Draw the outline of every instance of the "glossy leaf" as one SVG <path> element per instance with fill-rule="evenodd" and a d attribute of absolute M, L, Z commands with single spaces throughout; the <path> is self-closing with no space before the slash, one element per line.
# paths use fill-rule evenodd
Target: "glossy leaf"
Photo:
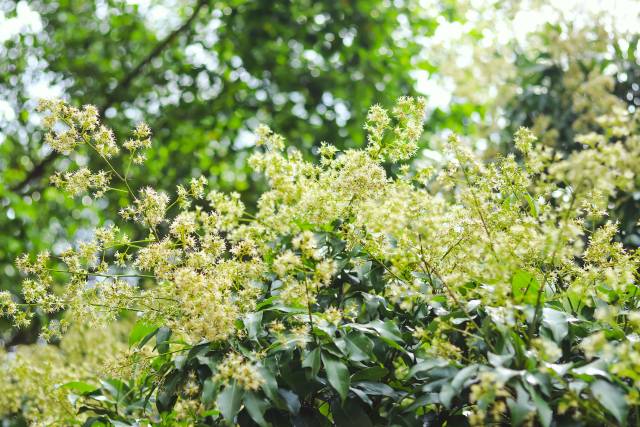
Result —
<path fill-rule="evenodd" d="M 338 394 L 343 402 L 346 398 L 348 393 L 350 382 L 349 372 L 346 365 L 341 361 L 333 356 L 322 351 L 322 360 L 329 383 Z"/>

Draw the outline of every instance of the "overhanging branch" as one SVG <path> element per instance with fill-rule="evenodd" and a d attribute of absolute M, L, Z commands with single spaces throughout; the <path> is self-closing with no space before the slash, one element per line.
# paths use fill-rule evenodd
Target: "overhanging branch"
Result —
<path fill-rule="evenodd" d="M 106 110 L 112 106 L 118 99 L 118 93 L 124 89 L 128 88 L 134 80 L 153 59 L 157 57 L 183 32 L 189 29 L 201 10 L 208 2 L 208 0 L 199 0 L 190 15 L 183 24 L 169 34 L 155 46 L 153 50 L 122 78 L 108 95 L 104 103 L 98 109 L 101 117 L 103 117 Z M 9 189 L 13 192 L 21 192 L 29 183 L 43 175 L 49 166 L 60 154 L 56 152 L 51 152 L 31 169 L 28 175 Z"/>

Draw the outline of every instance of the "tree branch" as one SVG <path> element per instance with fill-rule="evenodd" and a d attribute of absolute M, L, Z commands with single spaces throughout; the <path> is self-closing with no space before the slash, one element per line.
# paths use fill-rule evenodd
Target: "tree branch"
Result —
<path fill-rule="evenodd" d="M 111 92 L 107 96 L 103 105 L 98 108 L 100 117 L 103 117 L 106 110 L 112 106 L 118 99 L 118 93 L 124 89 L 128 88 L 133 81 L 153 59 L 159 56 L 176 38 L 180 34 L 190 28 L 193 22 L 197 17 L 200 11 L 208 2 L 208 0 L 198 0 L 191 14 L 183 24 L 169 34 L 155 46 L 153 50 L 144 58 L 118 82 Z M 44 158 L 34 166 L 24 179 L 8 189 L 13 192 L 20 192 L 32 181 L 43 175 L 47 168 L 60 154 L 56 152 L 51 152 Z"/>

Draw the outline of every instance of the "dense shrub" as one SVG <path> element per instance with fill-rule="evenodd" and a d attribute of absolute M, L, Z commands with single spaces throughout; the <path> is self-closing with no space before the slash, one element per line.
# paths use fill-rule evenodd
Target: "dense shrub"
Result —
<path fill-rule="evenodd" d="M 40 312 L 65 315 L 43 327 L 43 339 L 84 341 L 77 349 L 108 344 L 95 335 L 77 338 L 84 325 L 94 328 L 118 320 L 133 321 L 127 347 L 109 359 L 100 380 L 86 373 L 49 378 L 44 368 L 41 383 L 19 388 L 33 377 L 23 367 L 39 363 L 37 349 L 0 366 L 18 374 L 3 376 L 0 409 L 6 412 L 22 410 L 32 422 L 84 423 L 88 425 L 400 425 L 626 425 L 640 423 L 640 312 L 637 293 L 638 254 L 613 241 L 618 225 L 606 220 L 609 202 L 619 191 L 635 191 L 640 164 L 640 140 L 636 137 L 637 117 L 620 108 L 594 122 L 599 132 L 578 136 L 585 149 L 560 156 L 523 127 L 515 134 L 514 144 L 520 154 L 482 161 L 454 134 L 439 162 L 416 169 L 408 166 L 422 131 L 424 100 L 402 97 L 391 112 L 374 105 L 367 116 L 368 145 L 364 149 L 342 151 L 323 143 L 317 163 L 309 161 L 265 125 L 257 131 L 258 148 L 249 163 L 269 180 L 269 190 L 261 195 L 256 212 L 247 212 L 237 195 L 205 190 L 207 176 L 178 186 L 174 196 L 153 187 L 137 188 L 128 176 L 152 143 L 149 128 L 138 124 L 131 138 L 120 145 L 89 106 L 79 110 L 55 100 L 42 103 L 50 147 L 73 158 L 77 150 L 91 150 L 106 166 L 97 172 L 78 165 L 51 178 L 54 184 L 74 195 L 118 191 L 131 197 L 128 206 L 111 206 L 112 220 L 76 246 L 19 258 L 18 266 L 27 277 L 22 286 L 25 304 L 15 303 L 8 293 L 0 294 L 1 311 L 22 327 Z M 62 412 L 60 403 L 37 396 L 38 385 L 70 399 Z M 122 172 L 110 167 L 115 156 L 123 156 L 129 166 Z M 121 222 L 137 223 L 138 234 L 122 232 Z"/>

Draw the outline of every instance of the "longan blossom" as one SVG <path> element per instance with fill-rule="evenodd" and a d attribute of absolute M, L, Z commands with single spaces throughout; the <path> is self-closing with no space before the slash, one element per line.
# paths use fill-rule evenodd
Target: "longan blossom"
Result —
<path fill-rule="evenodd" d="M 21 307 L 14 301 L 13 296 L 9 291 L 0 291 L 0 315 L 11 320 L 17 328 L 23 328 L 29 326 L 33 317 L 33 313 L 27 312 L 21 309 Z"/>
<path fill-rule="evenodd" d="M 323 159 L 322 161 L 326 161 L 332 159 L 338 151 L 338 149 L 333 145 L 329 144 L 325 142 L 322 142 L 320 147 L 318 150 L 318 152 Z"/>
<path fill-rule="evenodd" d="M 60 101 L 53 101 L 41 100 L 38 106 L 38 111 L 42 112 L 46 111 L 50 113 L 44 119 L 44 125 L 49 130 L 44 139 L 54 150 L 64 154 L 68 154 L 84 143 L 94 148 L 98 154 L 104 158 L 110 158 L 118 154 L 119 150 L 112 130 L 103 125 L 99 125 L 98 110 L 93 106 L 87 105 L 81 110 L 67 105 Z M 65 130 L 56 130 L 58 124 Z"/>
<path fill-rule="evenodd" d="M 116 144 L 115 137 L 112 130 L 105 127 L 105 126 L 101 126 L 93 135 L 95 142 L 95 147 L 97 152 L 102 156 L 106 158 L 110 158 L 119 153 L 119 149 Z"/>
<path fill-rule="evenodd" d="M 335 260 L 329 260 L 325 259 L 317 263 L 315 269 L 314 273 L 314 277 L 315 281 L 323 285 L 328 285 L 331 281 L 337 270 L 337 266 Z"/>
<path fill-rule="evenodd" d="M 0 292 L 0 312 L 19 326 L 27 326 L 34 305 L 46 312 L 67 311 L 65 322 L 46 324 L 41 334 L 47 339 L 63 334 L 69 323 L 105 324 L 133 311 L 141 320 L 170 329 L 173 335 L 161 362 L 179 370 L 174 353 L 201 355 L 214 380 L 226 387 L 235 383 L 247 391 L 256 391 L 264 383 L 262 359 L 292 348 L 297 359 L 322 339 L 322 357 L 361 356 L 362 362 L 383 352 L 350 348 L 347 338 L 360 339 L 365 348 L 397 340 L 395 348 L 412 352 L 388 363 L 389 377 L 409 381 L 411 359 L 437 360 L 453 372 L 472 362 L 477 366 L 459 392 L 470 397 L 469 419 L 476 424 L 505 421 L 514 392 L 489 366 L 495 364 L 500 347 L 521 346 L 516 357 L 549 369 L 574 360 L 576 352 L 601 361 L 606 372 L 629 384 L 638 384 L 638 344 L 633 340 L 640 324 L 637 307 L 632 306 L 640 255 L 617 242 L 617 224 L 593 219 L 620 192 L 635 189 L 640 145 L 633 137 L 635 121 L 618 110 L 599 122 L 605 134 L 626 136 L 606 143 L 592 136 L 581 139 L 586 146 L 579 152 L 558 158 L 528 130 L 520 129 L 513 139 L 522 156 L 507 155 L 485 163 L 464 138 L 451 134 L 440 164 L 411 180 L 412 166 L 403 168 L 399 177 L 393 164 L 412 157 L 420 140 L 425 100 L 402 98 L 391 112 L 375 105 L 367 116 L 368 147 L 339 153 L 325 144 L 318 164 L 308 160 L 297 150 L 284 150 L 284 139 L 263 125 L 256 130 L 259 145 L 249 164 L 265 176 L 268 188 L 260 197 L 255 211 L 247 212 L 237 193 L 227 194 L 214 190 L 205 195 L 206 177 L 195 178 L 171 195 L 150 186 L 134 186 L 123 173 L 109 170 L 130 202 L 120 212 L 135 232 L 124 236 L 117 225 L 97 227 L 91 238 L 55 254 L 43 252 L 34 260 L 22 256 L 16 263 L 24 276 L 23 305 L 8 292 Z M 47 103 L 51 115 L 84 136 L 71 143 L 53 133 L 59 147 L 74 148 L 85 136 L 93 142 L 102 125 L 90 119 L 91 110 L 76 110 L 59 103 Z M 54 178 L 71 192 L 88 190 L 95 172 L 81 169 Z M 201 374 L 182 383 L 183 408 L 202 408 L 189 400 L 200 391 Z M 578 334 L 564 332 L 588 316 L 594 319 Z M 100 158 L 118 155 L 106 135 Z M 139 362 L 154 380 L 160 381 L 155 363 Z M 151 135 L 148 129 L 140 124 L 133 136 L 143 142 Z M 562 397 L 563 410 L 570 410 L 581 401 Z M 505 373 L 524 368 L 501 361 Z M 131 151 L 143 148 L 146 143 L 124 143 Z M 638 397 L 631 391 L 624 393 L 630 402 Z M 558 374 L 558 385 L 572 374 Z M 133 359 L 144 358 L 142 349 Z"/>
<path fill-rule="evenodd" d="M 62 425 L 72 425 L 87 418 L 81 414 L 76 414 L 73 402 L 69 397 L 69 389 L 61 386 L 69 382 L 96 376 L 119 355 L 127 351 L 122 339 L 125 334 L 125 325 L 114 324 L 109 328 L 87 328 L 82 325 L 76 325 L 66 332 L 58 345 L 43 345 L 39 344 L 23 345 L 10 352 L 0 351 L 0 415 L 12 417 L 19 412 L 29 425 L 39 426 Z"/>
<path fill-rule="evenodd" d="M 514 136 L 515 145 L 518 150 L 526 156 L 532 149 L 533 144 L 537 139 L 531 130 L 523 127 L 519 128 Z"/>
<path fill-rule="evenodd" d="M 136 220 L 142 223 L 145 223 L 151 227 L 154 227 L 165 220 L 165 215 L 167 207 L 169 203 L 169 198 L 167 194 L 163 192 L 159 192 L 150 187 L 146 187 L 141 192 L 139 196 L 135 201 L 136 206 L 135 211 Z"/>
<path fill-rule="evenodd" d="M 170 233 L 177 238 L 184 242 L 195 232 L 197 228 L 196 215 L 194 212 L 182 212 L 175 218 L 171 224 L 170 229 Z"/>
<path fill-rule="evenodd" d="M 147 124 L 142 122 L 137 125 L 133 133 L 134 138 L 128 140 L 123 143 L 123 146 L 128 150 L 132 152 L 137 150 L 149 148 L 151 145 L 151 131 Z"/>
<path fill-rule="evenodd" d="M 103 196 L 108 189 L 111 178 L 107 172 L 102 170 L 96 173 L 92 173 L 88 168 L 82 168 L 73 172 L 57 173 L 50 178 L 51 183 L 56 187 L 64 190 L 72 196 L 76 196 L 86 192 L 90 189 L 95 189 L 93 195 L 98 198 Z"/>
<path fill-rule="evenodd" d="M 279 151 L 284 149 L 284 138 L 280 135 L 273 132 L 268 126 L 262 124 L 257 127 L 256 132 L 257 139 L 256 144 L 258 146 L 265 146 L 271 150 Z"/>
<path fill-rule="evenodd" d="M 257 390 L 264 381 L 258 372 L 255 365 L 245 360 L 241 355 L 235 353 L 231 353 L 218 365 L 216 374 L 214 378 L 219 381 L 229 385 L 231 381 L 235 381 L 241 387 L 246 390 Z"/>
<path fill-rule="evenodd" d="M 309 231 L 305 231 L 294 238 L 292 242 L 294 247 L 300 250 L 304 256 L 311 258 L 316 258 L 318 255 L 316 251 L 317 249 L 317 243 L 315 237 L 313 233 Z"/>
<path fill-rule="evenodd" d="M 426 109 L 426 100 L 421 98 L 400 97 L 391 113 L 396 122 L 393 128 L 393 138 L 389 141 L 385 141 L 385 134 L 392 124 L 392 120 L 387 111 L 377 104 L 370 108 L 364 128 L 368 133 L 368 145 L 367 149 L 375 158 L 382 157 L 387 157 L 392 161 L 406 160 L 413 156 L 417 148 L 417 143 L 422 133 L 422 123 Z"/>
<path fill-rule="evenodd" d="M 209 202 L 212 209 L 220 216 L 216 217 L 218 222 L 217 226 L 224 230 L 234 227 L 245 211 L 245 208 L 243 204 L 240 200 L 240 195 L 234 192 L 229 195 L 221 193 L 217 191 L 211 191 L 206 197 Z"/>
<path fill-rule="evenodd" d="M 291 271 L 302 266 L 301 258 L 292 251 L 288 250 L 280 254 L 279 254 L 273 263 L 273 269 L 276 274 L 281 277 L 284 277 Z"/>

